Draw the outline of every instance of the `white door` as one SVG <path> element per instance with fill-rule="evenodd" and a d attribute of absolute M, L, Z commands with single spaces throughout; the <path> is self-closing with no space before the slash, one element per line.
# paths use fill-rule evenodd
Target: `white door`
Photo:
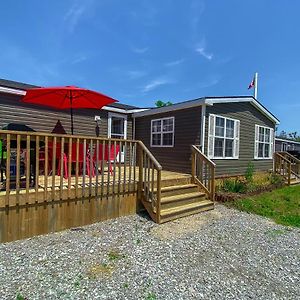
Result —
<path fill-rule="evenodd" d="M 127 137 L 127 116 L 125 115 L 114 113 L 109 113 L 108 116 L 108 137 L 111 138 L 122 139 L 126 139 Z M 124 147 L 122 147 L 121 152 L 121 162 L 124 162 Z M 118 155 L 117 160 L 119 163 L 119 157 Z"/>

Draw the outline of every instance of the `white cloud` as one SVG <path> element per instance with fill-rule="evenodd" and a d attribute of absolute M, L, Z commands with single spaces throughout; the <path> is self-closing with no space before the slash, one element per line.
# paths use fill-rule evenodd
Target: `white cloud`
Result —
<path fill-rule="evenodd" d="M 179 59 L 177 60 L 171 61 L 165 64 L 165 66 L 170 67 L 175 66 L 181 64 L 186 60 L 184 59 Z"/>
<path fill-rule="evenodd" d="M 150 91 L 155 89 L 160 86 L 172 83 L 172 81 L 167 79 L 157 79 L 153 80 L 147 84 L 142 88 L 142 91 L 146 93 Z"/>
<path fill-rule="evenodd" d="M 195 50 L 195 51 L 208 60 L 212 60 L 213 59 L 213 55 L 212 53 L 208 53 L 205 48 L 206 47 L 200 47 L 202 46 L 198 47 Z"/>
<path fill-rule="evenodd" d="M 211 60 L 213 59 L 213 53 L 209 53 L 207 50 L 207 44 L 204 36 L 200 42 L 196 44 L 195 51 L 199 54 L 206 59 L 210 61 Z"/>
<path fill-rule="evenodd" d="M 83 55 L 82 55 L 80 56 L 79 56 L 73 59 L 74 60 L 70 63 L 73 64 L 77 64 L 87 60 L 88 59 L 87 56 Z"/>
<path fill-rule="evenodd" d="M 64 20 L 68 25 L 70 32 L 73 32 L 75 29 L 80 20 L 89 7 L 93 4 L 94 0 L 90 0 L 86 1 L 76 1 L 70 8 L 66 13 L 64 17 Z"/>
<path fill-rule="evenodd" d="M 140 48 L 136 47 L 132 47 L 132 51 L 139 54 L 142 54 L 148 51 L 150 49 L 148 47 Z"/>
<path fill-rule="evenodd" d="M 132 71 L 128 71 L 127 74 L 130 79 L 135 79 L 143 77 L 148 74 L 144 71 L 136 70 L 130 70 Z"/>

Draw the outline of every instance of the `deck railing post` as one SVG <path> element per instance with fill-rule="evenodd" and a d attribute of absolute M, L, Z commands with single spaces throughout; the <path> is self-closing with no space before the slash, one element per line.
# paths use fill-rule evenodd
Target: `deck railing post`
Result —
<path fill-rule="evenodd" d="M 291 162 L 289 162 L 288 167 L 288 185 L 291 185 Z"/>
<path fill-rule="evenodd" d="M 192 182 L 195 183 L 196 171 L 196 156 L 194 150 L 193 152 L 193 148 L 192 148 L 191 167 Z"/>
<path fill-rule="evenodd" d="M 196 184 L 202 188 L 205 192 L 211 201 L 214 201 L 215 195 L 215 163 L 212 161 L 206 156 L 194 145 L 191 146 L 192 156 L 192 168 L 191 172 L 192 176 L 192 182 Z"/>
<path fill-rule="evenodd" d="M 157 223 L 160 224 L 161 216 L 161 170 L 158 170 L 157 173 L 157 198 L 156 209 L 156 213 Z"/>
<path fill-rule="evenodd" d="M 215 197 L 215 166 L 211 167 L 211 199 L 214 203 Z"/>
<path fill-rule="evenodd" d="M 142 196 L 143 180 L 143 152 L 142 148 L 138 143 L 137 146 L 137 164 L 139 168 L 139 172 L 138 187 L 138 199 L 141 200 L 142 200 Z"/>

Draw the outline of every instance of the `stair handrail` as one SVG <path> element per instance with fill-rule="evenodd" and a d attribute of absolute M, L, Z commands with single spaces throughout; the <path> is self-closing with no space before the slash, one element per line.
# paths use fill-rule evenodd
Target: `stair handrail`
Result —
<path fill-rule="evenodd" d="M 300 159 L 299 159 L 293 155 L 288 152 L 284 151 L 279 151 L 275 153 L 278 153 L 283 156 L 290 160 L 296 161 L 295 162 L 300 164 Z"/>
<path fill-rule="evenodd" d="M 289 186 L 291 183 L 292 166 L 292 162 L 282 155 L 282 152 L 274 152 L 274 173 L 278 174 L 285 178 L 287 181 Z"/>
<path fill-rule="evenodd" d="M 214 201 L 215 197 L 215 174 L 216 164 L 205 155 L 196 145 L 191 145 L 192 159 L 192 163 L 191 167 L 192 181 L 203 189 L 208 196 L 211 201 Z"/>
<path fill-rule="evenodd" d="M 291 162 L 291 173 L 296 177 L 299 179 L 300 179 L 300 159 L 299 159 L 288 152 L 284 152 L 282 151 L 280 152 L 276 152 L 278 153 L 287 159 Z"/>
<path fill-rule="evenodd" d="M 151 203 L 152 211 L 148 211 L 148 205 L 145 207 L 151 216 L 158 223 L 160 223 L 161 203 L 161 177 L 162 167 L 158 161 L 144 144 L 142 141 L 138 141 L 138 149 L 137 164 L 139 168 L 138 191 L 138 195 L 139 199 L 144 201 L 150 205 Z"/>

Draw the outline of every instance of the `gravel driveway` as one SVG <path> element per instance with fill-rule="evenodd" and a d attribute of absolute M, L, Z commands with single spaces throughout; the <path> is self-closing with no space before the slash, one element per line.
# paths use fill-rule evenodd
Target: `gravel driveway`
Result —
<path fill-rule="evenodd" d="M 230 209 L 218 204 L 214 211 L 203 213 L 158 226 L 144 216 L 136 216 L 125 217 L 67 231 L 0 245 L 0 299 L 6 299 L 21 299 L 85 299 L 227 299 L 300 299 L 300 230 L 277 225 L 264 218 Z"/>

